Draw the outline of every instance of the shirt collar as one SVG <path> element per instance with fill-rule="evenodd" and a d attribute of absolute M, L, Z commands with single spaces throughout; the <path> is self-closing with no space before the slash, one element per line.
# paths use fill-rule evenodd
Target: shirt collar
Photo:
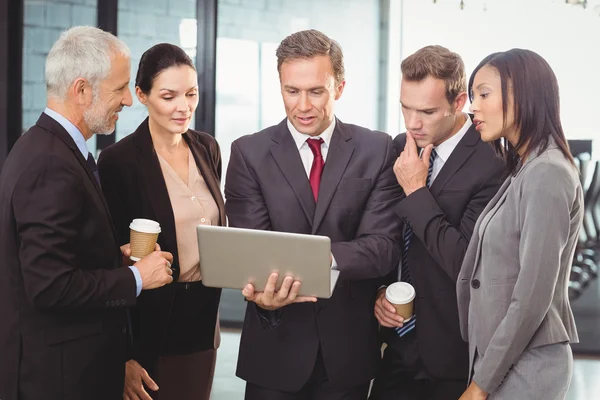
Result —
<path fill-rule="evenodd" d="M 458 144 L 472 125 L 472 122 L 468 114 L 462 114 L 466 116 L 466 120 L 464 124 L 458 132 L 436 147 L 435 148 L 436 153 L 439 158 L 445 163 L 448 159 Z"/>
<path fill-rule="evenodd" d="M 87 159 L 89 152 L 87 147 L 85 138 L 78 128 L 66 118 L 60 114 L 50 108 L 46 107 L 44 113 L 53 119 L 61 125 L 73 139 L 76 145 L 85 159 Z"/>
<path fill-rule="evenodd" d="M 322 138 L 326 147 L 329 147 L 331 140 L 332 135 L 336 125 L 336 121 L 335 116 L 332 122 L 320 135 L 316 136 L 312 136 L 298 132 L 292 124 L 288 118 L 287 121 L 287 125 L 290 132 L 295 142 L 298 149 L 299 149 L 305 144 L 307 139 L 311 138 L 315 139 L 318 138 Z"/>

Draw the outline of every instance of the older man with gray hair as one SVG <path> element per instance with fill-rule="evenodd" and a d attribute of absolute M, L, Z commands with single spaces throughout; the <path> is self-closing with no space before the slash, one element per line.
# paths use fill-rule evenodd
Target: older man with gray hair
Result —
<path fill-rule="evenodd" d="M 130 251 L 127 245 L 119 250 L 109 214 L 97 177 L 96 164 L 85 143 L 96 133 L 107 134 L 113 132 L 119 111 L 133 102 L 128 87 L 130 76 L 130 54 L 127 45 L 112 35 L 94 27 L 75 27 L 63 33 L 50 51 L 46 63 L 47 107 L 35 125 L 18 140 L 8 157 L 0 175 L 0 277 L 0 400 L 41 400 L 120 399 L 123 391 L 127 322 L 126 307 L 134 305 L 141 290 L 159 287 L 172 281 L 170 268 L 171 254 L 157 251 L 128 267 L 122 265 Z"/>

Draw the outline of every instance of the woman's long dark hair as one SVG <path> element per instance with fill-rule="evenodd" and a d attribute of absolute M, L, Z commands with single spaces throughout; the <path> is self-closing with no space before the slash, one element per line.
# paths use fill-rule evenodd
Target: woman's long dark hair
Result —
<path fill-rule="evenodd" d="M 183 49 L 175 45 L 167 43 L 161 43 L 153 46 L 144 52 L 140 59 L 136 77 L 135 86 L 140 87 L 142 92 L 148 95 L 153 87 L 154 81 L 158 75 L 168 68 L 186 65 L 195 70 L 196 69 L 193 62 Z"/>
<path fill-rule="evenodd" d="M 573 158 L 563 131 L 560 118 L 560 107 L 558 83 L 555 75 L 548 63 L 539 55 L 533 51 L 521 49 L 512 49 L 508 51 L 494 53 L 483 59 L 473 72 L 469 80 L 468 91 L 471 102 L 473 101 L 473 93 L 472 88 L 475 75 L 483 67 L 488 65 L 494 68 L 499 73 L 501 81 L 502 101 L 505 129 L 507 125 L 508 100 L 510 95 L 509 84 L 513 95 L 514 115 L 514 122 L 519 135 L 518 143 L 514 146 L 507 140 L 500 139 L 493 142 L 494 149 L 506 160 L 508 172 L 513 173 L 521 157 L 524 161 L 538 147 L 541 152 L 547 149 L 551 136 L 563 154 L 570 162 L 574 164 Z M 524 148 L 522 158 L 517 152 Z"/>

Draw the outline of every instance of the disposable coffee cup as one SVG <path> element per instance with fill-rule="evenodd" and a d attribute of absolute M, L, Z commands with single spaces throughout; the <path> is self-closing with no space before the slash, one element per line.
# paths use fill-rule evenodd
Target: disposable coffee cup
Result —
<path fill-rule="evenodd" d="M 154 251 L 158 236 L 161 231 L 160 224 L 155 221 L 147 219 L 134 219 L 130 225 L 130 238 L 131 254 L 130 259 L 137 262 L 142 258 L 150 254 Z"/>
<path fill-rule="evenodd" d="M 396 282 L 386 288 L 386 299 L 396 308 L 396 313 L 404 318 L 405 322 L 409 320 L 413 317 L 415 290 L 413 286 L 405 282 Z"/>

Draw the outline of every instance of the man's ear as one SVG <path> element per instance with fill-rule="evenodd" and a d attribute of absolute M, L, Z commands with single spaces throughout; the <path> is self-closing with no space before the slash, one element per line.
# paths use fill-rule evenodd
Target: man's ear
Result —
<path fill-rule="evenodd" d="M 345 87 L 345 79 L 338 84 L 336 85 L 335 100 L 338 100 L 341 96 Z"/>
<path fill-rule="evenodd" d="M 463 112 L 463 110 L 466 104 L 467 100 L 468 97 L 466 92 L 461 92 L 456 98 L 452 104 L 454 112 L 455 115 Z"/>
<path fill-rule="evenodd" d="M 93 97 L 92 90 L 91 86 L 87 80 L 83 78 L 79 78 L 74 81 L 69 90 L 70 93 L 75 100 L 77 104 L 83 106 L 89 103 Z"/>

